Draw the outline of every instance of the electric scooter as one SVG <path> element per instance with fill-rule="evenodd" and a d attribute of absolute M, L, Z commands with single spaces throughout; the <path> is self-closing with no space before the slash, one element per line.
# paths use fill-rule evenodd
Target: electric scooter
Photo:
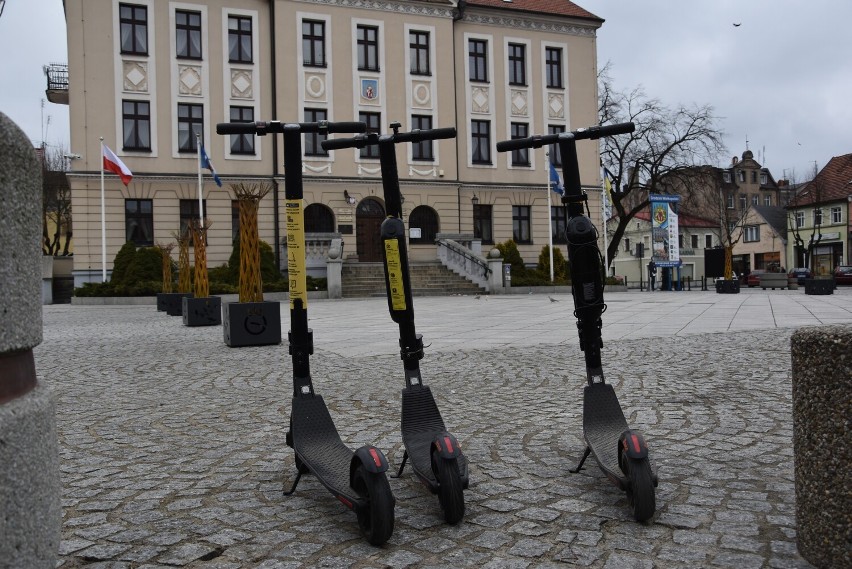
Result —
<path fill-rule="evenodd" d="M 413 304 L 396 156 L 395 144 L 455 138 L 456 128 L 442 128 L 399 133 L 400 122 L 391 123 L 393 134 L 368 133 L 351 138 L 327 140 L 322 143 L 324 149 L 364 148 L 369 145 L 378 145 L 387 217 L 381 225 L 381 234 L 385 279 L 389 309 L 392 320 L 399 325 L 400 335 L 399 343 L 405 376 L 405 387 L 402 391 L 401 431 L 405 450 L 401 465 L 395 477 L 400 477 L 409 458 L 415 473 L 420 480 L 433 494 L 437 493 L 446 523 L 455 524 L 462 519 L 465 510 L 463 491 L 469 484 L 468 462 L 455 437 L 447 431 L 439 410 L 429 387 L 423 384 L 418 362 L 424 357 L 423 336 L 415 332 Z"/>
<path fill-rule="evenodd" d="M 567 209 L 567 236 L 573 299 L 581 349 L 584 353 L 588 385 L 584 389 L 583 428 L 586 447 L 579 463 L 572 473 L 579 473 L 589 454 L 593 454 L 599 466 L 608 479 L 627 494 L 635 520 L 642 522 L 651 518 L 655 511 L 655 489 L 658 479 L 651 467 L 647 445 L 642 435 L 629 427 L 612 386 L 605 382 L 601 361 L 602 337 L 602 314 L 606 309 L 603 296 L 605 267 L 597 243 L 598 233 L 589 217 L 587 197 L 581 186 L 575 140 L 598 138 L 633 132 L 636 128 L 632 122 L 606 126 L 596 126 L 571 132 L 535 136 L 498 142 L 497 147 L 498 152 L 532 148 L 558 143 L 563 163 L 564 195 L 561 202 Z"/>
<path fill-rule="evenodd" d="M 297 473 L 291 489 L 283 493 L 288 496 L 293 494 L 303 474 L 311 473 L 342 503 L 356 513 L 360 529 L 370 544 L 381 545 L 389 539 L 393 531 L 395 501 L 387 478 L 388 462 L 383 453 L 374 446 L 364 445 L 353 452 L 342 442 L 322 396 L 316 394 L 310 374 L 309 357 L 313 352 L 313 332 L 308 326 L 307 307 L 305 238 L 303 204 L 301 135 L 305 133 L 363 132 L 367 125 L 357 122 L 282 123 L 274 121 L 249 123 L 220 123 L 217 127 L 217 134 L 254 134 L 283 133 L 284 143 L 285 193 L 291 328 L 288 335 L 293 367 L 293 397 L 289 428 L 285 443 L 294 450 Z"/>

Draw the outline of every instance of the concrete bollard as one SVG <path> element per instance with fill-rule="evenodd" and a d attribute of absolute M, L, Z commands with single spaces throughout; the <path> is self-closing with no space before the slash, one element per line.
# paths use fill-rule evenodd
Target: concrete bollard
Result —
<path fill-rule="evenodd" d="M 849 435 L 852 418 L 852 328 L 840 326 L 801 328 L 791 337 L 795 483 L 798 549 L 802 556 L 817 567 L 852 567 L 852 550 L 849 546 L 852 527 L 852 442 Z"/>
<path fill-rule="evenodd" d="M 4 212 L 0 225 L 0 365 L 0 567 L 54 567 L 57 563 L 61 526 L 60 484 L 54 400 L 48 387 L 38 383 L 32 349 L 42 341 L 42 253 L 40 244 L 42 204 L 41 169 L 29 139 L 6 115 L 0 113 L 0 211 Z"/>

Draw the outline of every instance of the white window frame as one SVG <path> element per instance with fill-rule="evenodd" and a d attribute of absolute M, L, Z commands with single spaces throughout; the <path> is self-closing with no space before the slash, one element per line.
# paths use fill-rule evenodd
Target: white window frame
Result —
<path fill-rule="evenodd" d="M 841 206 L 835 206 L 830 208 L 830 216 L 832 224 L 838 224 L 843 223 L 842 210 Z"/>

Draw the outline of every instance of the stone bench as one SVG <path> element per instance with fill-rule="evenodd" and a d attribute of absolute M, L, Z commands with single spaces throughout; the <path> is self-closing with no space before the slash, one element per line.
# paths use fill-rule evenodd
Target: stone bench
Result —
<path fill-rule="evenodd" d="M 763 290 L 769 288 L 776 289 L 774 288 L 787 289 L 789 283 L 787 273 L 762 273 L 759 278 L 759 284 Z"/>

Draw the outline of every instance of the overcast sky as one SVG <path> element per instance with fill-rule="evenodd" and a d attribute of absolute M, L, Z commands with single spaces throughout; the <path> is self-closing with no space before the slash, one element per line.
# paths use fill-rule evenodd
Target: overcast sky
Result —
<path fill-rule="evenodd" d="M 611 62 L 611 75 L 618 90 L 643 86 L 647 94 L 672 107 L 682 103 L 713 106 L 729 152 L 717 165 L 728 166 L 731 156 L 741 156 L 747 145 L 777 179 L 794 173 L 801 181 L 812 172 L 814 163 L 821 169 L 831 157 L 852 152 L 852 3 L 846 0 L 576 0 L 578 4 L 606 20 L 598 34 L 599 66 Z M 68 107 L 47 102 L 42 110 L 46 81 L 41 67 L 49 62 L 67 62 L 65 26 L 61 0 L 7 0 L 0 24 L 0 110 L 15 121 L 35 143 L 45 140 L 49 145 L 68 144 Z"/>

